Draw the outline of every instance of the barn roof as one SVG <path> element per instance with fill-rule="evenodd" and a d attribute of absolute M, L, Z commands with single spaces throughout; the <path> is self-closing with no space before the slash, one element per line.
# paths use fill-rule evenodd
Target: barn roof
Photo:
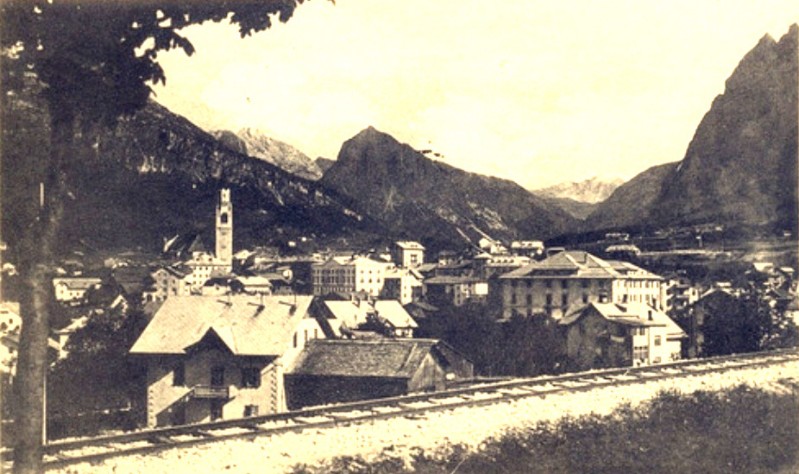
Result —
<path fill-rule="evenodd" d="M 224 297 L 223 296 L 171 296 L 165 300 L 130 351 L 135 354 L 185 354 L 187 348 L 197 343 L 211 331 L 217 334 L 234 355 L 282 355 L 290 341 L 298 324 L 307 314 L 313 296 L 267 296 L 233 295 Z"/>
<path fill-rule="evenodd" d="M 424 359 L 439 341 L 432 339 L 384 339 L 354 340 L 310 340 L 295 363 L 290 373 L 296 375 L 339 376 L 362 377 L 409 378 L 414 374 Z"/>

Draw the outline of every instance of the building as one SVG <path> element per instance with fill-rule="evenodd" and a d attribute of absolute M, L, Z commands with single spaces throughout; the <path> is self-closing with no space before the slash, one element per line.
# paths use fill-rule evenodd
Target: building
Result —
<path fill-rule="evenodd" d="M 189 280 L 192 292 L 199 293 L 207 280 L 213 277 L 220 277 L 228 275 L 232 272 L 233 252 L 233 207 L 230 190 L 225 188 L 220 190 L 215 212 L 215 251 L 213 255 L 207 252 L 198 235 L 187 250 L 191 258 L 183 263 L 191 269 Z"/>
<path fill-rule="evenodd" d="M 466 276 L 438 276 L 427 279 L 423 282 L 424 296 L 427 301 L 434 305 L 438 305 L 445 306 L 449 305 L 460 306 L 468 302 L 480 303 L 485 301 L 488 295 L 488 281 L 479 278 Z"/>
<path fill-rule="evenodd" d="M 231 197 L 230 189 L 224 188 L 220 190 L 219 197 L 216 208 L 215 243 L 215 255 L 217 260 L 222 264 L 228 267 L 228 272 L 232 270 L 233 250 L 233 207 Z"/>
<path fill-rule="evenodd" d="M 560 319 L 559 324 L 566 330 L 566 347 L 568 355 L 582 370 L 607 367 L 648 365 L 680 360 L 682 340 L 687 337 L 684 331 L 664 313 L 644 303 L 630 303 L 626 304 L 593 302 Z"/>
<path fill-rule="evenodd" d="M 373 300 L 354 298 L 347 301 L 324 301 L 321 306 L 328 323 L 336 337 L 350 334 L 354 331 L 367 331 L 393 337 L 413 337 L 414 330 L 418 327 L 416 322 L 397 300 Z"/>
<path fill-rule="evenodd" d="M 145 301 L 163 301 L 170 296 L 189 296 L 195 289 L 195 280 L 192 268 L 187 265 L 181 265 L 179 264 L 160 267 L 150 274 L 153 281 L 151 287 L 144 292 L 144 297 Z"/>
<path fill-rule="evenodd" d="M 405 268 L 395 268 L 387 270 L 384 276 L 384 285 L 381 294 L 381 298 L 397 300 L 404 305 L 417 300 L 422 296 L 423 288 L 422 278 L 416 271 Z"/>
<path fill-rule="evenodd" d="M 392 263 L 379 261 L 359 256 L 351 257 L 333 257 L 324 262 L 312 265 L 313 295 L 325 295 L 331 293 L 340 293 L 344 294 L 363 291 L 373 296 L 378 296 L 383 291 L 385 272 L 394 266 Z"/>
<path fill-rule="evenodd" d="M 503 319 L 508 319 L 515 313 L 528 316 L 544 314 L 557 319 L 591 302 L 635 303 L 645 303 L 661 309 L 661 286 L 662 278 L 630 263 L 618 261 L 607 261 L 583 251 L 562 251 L 501 276 Z"/>
<path fill-rule="evenodd" d="M 369 340 L 322 340 L 310 341 L 286 376 L 286 387 L 289 409 L 295 409 L 310 406 L 396 396 L 417 392 L 444 390 L 455 383 L 473 378 L 473 363 L 443 341 L 428 339 L 373 339 Z"/>
<path fill-rule="evenodd" d="M 399 241 L 394 243 L 391 253 L 392 260 L 396 266 L 403 268 L 412 268 L 424 263 L 424 253 L 425 249 L 420 243 L 413 241 Z"/>
<path fill-rule="evenodd" d="M 529 256 L 519 255 L 491 255 L 489 259 L 485 263 L 484 269 L 481 276 L 486 279 L 490 278 L 495 275 L 501 275 L 530 264 L 532 260 Z"/>
<path fill-rule="evenodd" d="M 543 254 L 545 247 L 544 242 L 537 240 L 524 240 L 522 241 L 513 241 L 510 246 L 510 250 L 512 254 L 522 256 L 535 257 Z"/>
<path fill-rule="evenodd" d="M 675 275 L 664 279 L 661 289 L 661 301 L 663 304 L 663 309 L 666 314 L 673 318 L 683 313 L 694 303 L 699 300 L 699 288 L 693 285 L 690 279 L 683 275 Z"/>
<path fill-rule="evenodd" d="M 147 426 L 159 426 L 199 422 L 281 412 L 286 409 L 283 379 L 284 368 L 290 365 L 308 341 L 325 336 L 317 320 L 308 316 L 312 296 L 276 296 L 228 295 L 223 297 L 215 296 L 174 296 L 165 300 L 130 351 L 131 355 L 145 358 L 147 366 Z"/>
<path fill-rule="evenodd" d="M 65 303 L 73 303 L 80 302 L 85 297 L 86 293 L 89 289 L 100 285 L 103 281 L 99 278 L 81 277 L 59 277 L 52 280 L 54 288 L 55 298 L 57 301 Z"/>

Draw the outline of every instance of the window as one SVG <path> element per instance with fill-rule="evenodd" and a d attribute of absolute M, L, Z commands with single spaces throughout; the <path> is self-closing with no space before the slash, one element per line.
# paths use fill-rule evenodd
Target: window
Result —
<path fill-rule="evenodd" d="M 654 337 L 654 345 L 656 346 L 660 346 L 661 344 L 661 335 L 660 337 L 659 335 Z"/>
<path fill-rule="evenodd" d="M 242 369 L 242 379 L 241 384 L 242 388 L 256 388 L 260 387 L 261 383 L 261 374 L 259 368 L 253 367 L 246 367 Z"/>
<path fill-rule="evenodd" d="M 552 281 L 550 280 L 546 280 L 546 288 L 551 288 L 552 286 Z"/>
<path fill-rule="evenodd" d="M 297 337 L 297 333 L 294 333 L 293 338 L 293 346 L 295 349 L 298 345 Z"/>
<path fill-rule="evenodd" d="M 589 280 L 583 279 L 581 282 L 582 288 L 588 288 L 589 286 Z"/>
<path fill-rule="evenodd" d="M 547 294 L 546 297 L 546 306 L 551 306 L 552 304 L 552 296 L 551 294 Z"/>
<path fill-rule="evenodd" d="M 567 293 L 563 293 L 561 296 L 561 302 L 562 306 L 567 306 L 568 304 L 568 295 Z"/>
<path fill-rule="evenodd" d="M 526 305 L 528 306 L 532 306 L 532 301 L 533 299 L 531 294 L 527 294 L 529 295 L 526 295 Z"/>
<path fill-rule="evenodd" d="M 211 368 L 210 385 L 216 387 L 224 386 L 224 366 L 215 366 Z"/>
<path fill-rule="evenodd" d="M 222 419 L 223 415 L 223 400 L 213 399 L 210 403 L 210 415 L 211 421 Z"/>
<path fill-rule="evenodd" d="M 179 362 L 181 363 L 176 364 L 173 370 L 173 377 L 172 386 L 185 386 L 185 366 L 183 362 Z"/>
<path fill-rule="evenodd" d="M 517 303 L 517 298 L 515 293 L 512 293 L 511 296 L 511 304 L 514 305 Z"/>
<path fill-rule="evenodd" d="M 245 405 L 244 412 L 244 417 L 249 417 L 258 416 L 259 410 L 259 406 L 257 405 Z"/>
<path fill-rule="evenodd" d="M 584 293 L 582 295 L 582 301 L 584 304 L 588 303 L 589 298 L 588 294 Z"/>

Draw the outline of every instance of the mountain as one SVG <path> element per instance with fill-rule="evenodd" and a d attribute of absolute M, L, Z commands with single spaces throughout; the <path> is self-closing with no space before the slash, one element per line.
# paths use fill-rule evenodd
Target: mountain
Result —
<path fill-rule="evenodd" d="M 726 82 L 724 92 L 716 98 L 698 126 L 681 162 L 651 168 L 621 187 L 587 219 L 586 228 L 594 230 L 641 224 L 651 227 L 678 226 L 712 222 L 730 225 L 764 226 L 775 229 L 797 229 L 797 148 L 799 72 L 799 26 L 793 25 L 778 42 L 767 35 L 744 57 Z"/>
<path fill-rule="evenodd" d="M 322 175 L 322 171 L 313 160 L 292 146 L 272 138 L 257 130 L 249 128 L 244 128 L 235 133 L 224 130 L 212 132 L 212 135 L 235 151 L 243 154 L 262 159 L 291 173 L 310 180 L 318 180 Z"/>
<path fill-rule="evenodd" d="M 653 209 L 653 217 L 656 222 L 698 223 L 711 221 L 796 228 L 797 213 L 797 138 L 798 119 L 797 94 L 799 90 L 799 26 L 793 25 L 778 43 L 767 35 L 744 57 L 726 83 L 724 93 L 717 97 L 700 123 L 681 163 L 667 179 Z"/>
<path fill-rule="evenodd" d="M 321 171 L 323 175 L 335 162 L 335 160 L 327 158 L 321 157 L 317 157 L 314 162 Z"/>
<path fill-rule="evenodd" d="M 543 197 L 567 198 L 575 201 L 593 204 L 601 202 L 608 198 L 617 187 L 624 183 L 624 180 L 618 178 L 609 180 L 604 180 L 597 177 L 594 177 L 583 181 L 563 183 L 532 191 L 533 193 Z"/>
<path fill-rule="evenodd" d="M 660 194 L 663 185 L 668 177 L 672 175 L 678 164 L 675 162 L 651 167 L 620 186 L 604 201 L 598 204 L 596 208 L 586 219 L 584 226 L 589 229 L 598 229 L 639 226 L 647 220 L 654 204 Z"/>
<path fill-rule="evenodd" d="M 542 239 L 560 233 L 575 223 L 573 218 L 559 209 L 550 207 L 542 200 L 510 181 L 467 172 L 428 158 L 408 145 L 400 143 L 389 135 L 369 127 L 344 143 L 335 162 L 322 178 L 321 183 L 352 198 L 358 211 L 378 218 L 395 233 L 421 239 L 428 245 L 443 245 L 448 242 L 468 240 L 475 242 L 481 237 Z"/>
<path fill-rule="evenodd" d="M 584 220 L 598 207 L 599 203 L 591 203 L 580 201 L 566 197 L 540 196 L 542 200 L 552 207 L 559 208 L 578 220 Z"/>
<path fill-rule="evenodd" d="M 158 251 L 166 240 L 178 234 L 197 233 L 209 244 L 213 243 L 213 213 L 218 187 L 231 186 L 235 210 L 235 248 L 279 242 L 304 236 L 326 239 L 361 239 L 369 243 L 386 232 L 375 221 L 353 210 L 349 199 L 312 181 L 295 176 L 263 160 L 250 157 L 231 148 L 186 120 L 154 102 L 150 103 L 132 117 L 121 119 L 116 128 L 81 132 L 77 139 L 75 155 L 67 176 L 71 200 L 66 203 L 62 230 L 59 240 L 63 251 L 76 248 L 102 250 L 136 248 Z M 44 105 L 31 90 L 21 93 L 10 93 L 4 96 L 2 114 L 3 175 L 2 190 L 4 240 L 13 246 L 24 233 L 35 213 L 38 184 L 46 169 L 48 122 Z"/>

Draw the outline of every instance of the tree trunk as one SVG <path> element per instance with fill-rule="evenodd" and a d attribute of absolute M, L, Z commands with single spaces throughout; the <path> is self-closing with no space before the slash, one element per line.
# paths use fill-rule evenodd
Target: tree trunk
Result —
<path fill-rule="evenodd" d="M 38 219 L 23 242 L 19 243 L 24 250 L 20 252 L 20 271 L 24 287 L 21 295 L 20 308 L 23 320 L 20 338 L 17 374 L 14 386 L 17 397 L 17 413 L 15 419 L 16 443 L 14 453 L 14 472 L 18 474 L 29 474 L 42 472 L 43 439 L 45 418 L 44 413 L 44 384 L 48 363 L 49 315 L 49 303 L 53 289 L 51 281 L 54 266 L 55 248 L 63 213 L 64 201 L 66 195 L 65 166 L 70 158 L 74 136 L 74 116 L 68 106 L 60 107 L 51 105 L 50 165 L 44 183 L 44 197 Z"/>

